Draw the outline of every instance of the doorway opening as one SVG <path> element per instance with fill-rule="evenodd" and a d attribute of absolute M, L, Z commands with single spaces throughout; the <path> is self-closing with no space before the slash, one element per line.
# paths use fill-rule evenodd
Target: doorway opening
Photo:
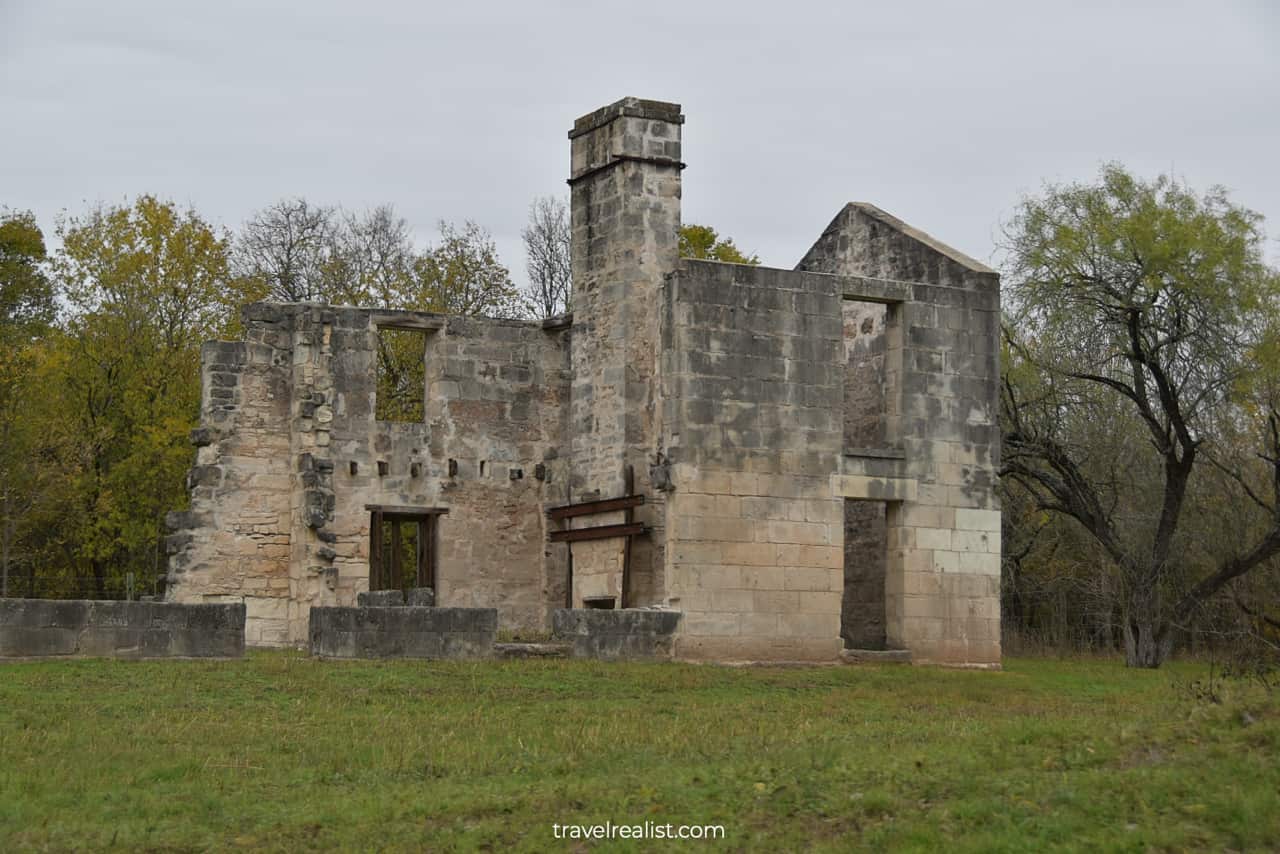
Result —
<path fill-rule="evenodd" d="M 844 503 L 844 580 L 841 613 L 841 636 L 847 649 L 882 650 L 886 648 L 886 582 L 888 542 L 887 515 L 888 501 L 846 499 Z"/>

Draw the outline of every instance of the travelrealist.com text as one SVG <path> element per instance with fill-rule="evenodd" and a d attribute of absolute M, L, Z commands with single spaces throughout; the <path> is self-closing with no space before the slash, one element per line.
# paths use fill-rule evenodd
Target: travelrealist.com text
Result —
<path fill-rule="evenodd" d="M 552 824 L 553 834 L 556 839 L 605 840 L 620 839 L 677 839 L 682 840 L 725 839 L 724 825 L 677 825 L 647 821 L 637 824 L 615 824 L 611 820 L 601 824 L 587 825 L 565 824 Z"/>

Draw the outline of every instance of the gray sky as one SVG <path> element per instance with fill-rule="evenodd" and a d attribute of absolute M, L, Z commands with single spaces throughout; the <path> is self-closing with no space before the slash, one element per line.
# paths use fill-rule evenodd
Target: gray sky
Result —
<path fill-rule="evenodd" d="M 390 201 L 427 242 L 438 219 L 474 219 L 493 231 L 505 263 L 524 281 L 520 232 L 532 196 L 567 193 L 568 129 L 575 117 L 626 95 L 680 102 L 685 113 L 684 221 L 713 225 L 771 265 L 792 267 L 846 200 L 868 200 L 977 258 L 991 260 L 999 227 L 1021 195 L 1049 181 L 1089 178 L 1102 160 L 1119 160 L 1145 176 L 1171 170 L 1197 188 L 1223 183 L 1236 201 L 1270 216 L 1269 234 L 1280 235 L 1280 2 L 924 2 L 540 3 L 240 2 L 28 2 L 0 0 L 0 205 L 35 211 L 48 235 L 60 210 L 78 213 L 95 201 L 120 202 L 145 191 L 193 205 L 206 219 L 235 229 L 254 210 L 287 195 L 354 209 Z"/>

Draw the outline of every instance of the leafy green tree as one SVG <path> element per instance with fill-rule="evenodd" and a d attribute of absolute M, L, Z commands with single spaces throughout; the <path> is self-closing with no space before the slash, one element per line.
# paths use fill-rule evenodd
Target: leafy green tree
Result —
<path fill-rule="evenodd" d="M 492 237 L 481 226 L 469 221 L 460 228 L 443 221 L 439 223 L 441 241 L 413 258 L 410 282 L 392 305 L 396 307 L 458 315 L 474 315 L 494 317 L 517 317 L 523 312 L 522 296 L 512 281 L 506 267 L 500 263 Z M 424 416 L 425 367 L 424 340 L 421 332 L 385 330 L 379 338 L 377 383 L 378 417 L 393 420 L 421 421 Z"/>
<path fill-rule="evenodd" d="M 708 226 L 693 224 L 688 224 L 681 227 L 679 241 L 679 252 L 682 257 L 752 265 L 760 265 L 760 260 L 755 254 L 747 255 L 737 247 L 732 239 L 727 237 L 721 238 L 716 230 Z"/>
<path fill-rule="evenodd" d="M 33 463 L 32 447 L 37 434 L 33 431 L 28 409 L 36 387 L 32 380 L 36 346 L 55 316 L 54 292 L 46 270 L 47 253 L 42 232 L 30 212 L 7 212 L 0 215 L 0 596 L 8 596 L 10 572 L 20 527 L 28 517 L 33 505 L 34 481 L 38 469 Z"/>
<path fill-rule="evenodd" d="M 1156 668 L 1170 653 L 1175 630 L 1188 625 L 1208 600 L 1232 582 L 1280 554 L 1280 396 L 1259 378 L 1277 376 L 1280 359 L 1271 357 L 1280 327 L 1280 276 L 1264 262 L 1261 217 L 1231 203 L 1221 188 L 1198 195 L 1166 176 L 1146 182 L 1110 164 L 1094 183 L 1054 186 L 1023 202 L 1007 233 L 1009 338 L 1002 406 L 1005 429 L 1002 475 L 1043 511 L 1070 519 L 1088 533 L 1115 571 L 1114 586 L 1128 665 Z"/>
<path fill-rule="evenodd" d="M 409 307 L 451 314 L 507 318 L 519 316 L 522 312 L 521 295 L 512 281 L 508 270 L 499 260 L 494 242 L 488 231 L 472 221 L 466 221 L 461 228 L 442 220 L 439 224 L 440 241 L 417 257 L 414 266 L 416 291 Z"/>
<path fill-rule="evenodd" d="M 50 425 L 46 445 L 69 482 L 63 520 L 64 540 L 73 544 L 77 573 L 91 577 L 97 596 L 118 585 L 127 570 L 149 579 L 159 568 L 162 519 L 167 511 L 186 504 L 183 474 L 190 461 L 188 434 L 198 418 L 200 344 L 232 328 L 239 306 L 257 296 L 251 284 L 229 274 L 229 236 L 214 229 L 195 213 L 151 196 L 140 196 L 131 206 L 97 207 L 84 216 L 65 219 L 58 230 L 63 244 L 52 266 L 69 309 L 46 363 L 47 382 L 60 389 L 64 407 Z"/>
<path fill-rule="evenodd" d="M 45 269 L 47 255 L 43 234 L 31 212 L 7 212 L 0 215 L 0 331 L 7 345 L 18 336 L 36 334 L 45 329 L 54 317 L 53 289 Z"/>

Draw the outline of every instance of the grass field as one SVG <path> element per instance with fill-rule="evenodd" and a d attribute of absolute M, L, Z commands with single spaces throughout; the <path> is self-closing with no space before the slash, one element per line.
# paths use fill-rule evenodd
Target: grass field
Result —
<path fill-rule="evenodd" d="M 773 850 L 876 848 L 935 850 L 1126 849 L 1277 849 L 1280 845 L 1280 702 L 1258 687 L 1230 686 L 1222 704 L 1194 700 L 1179 684 L 1201 673 L 1192 665 L 1136 673 L 1109 661 L 1013 660 L 999 674 L 887 666 L 781 669 L 573 662 L 435 663 L 317 662 L 294 654 L 257 652 L 240 662 L 59 661 L 0 664 L 0 850 L 409 849 L 587 850 L 587 845 L 554 839 L 552 823 L 721 824 L 725 840 L 671 846 Z M 616 840 L 608 850 L 646 850 L 656 843 Z"/>

